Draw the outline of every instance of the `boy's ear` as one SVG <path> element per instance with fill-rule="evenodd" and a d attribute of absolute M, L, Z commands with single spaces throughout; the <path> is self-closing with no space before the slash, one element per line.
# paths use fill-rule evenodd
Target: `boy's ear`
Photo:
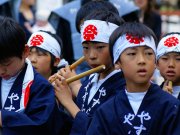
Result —
<path fill-rule="evenodd" d="M 157 60 L 156 67 L 159 71 L 159 64 Z"/>
<path fill-rule="evenodd" d="M 120 69 L 119 63 L 118 65 L 116 62 L 115 67 L 116 70 Z"/>
<path fill-rule="evenodd" d="M 26 44 L 24 49 L 23 56 L 25 58 L 27 58 L 29 56 L 29 52 L 30 50 L 27 44 Z"/>
<path fill-rule="evenodd" d="M 115 69 L 121 69 L 121 63 L 119 59 L 115 64 Z"/>
<path fill-rule="evenodd" d="M 157 63 L 155 63 L 155 70 L 157 67 Z"/>
<path fill-rule="evenodd" d="M 60 59 L 61 58 L 55 58 L 54 65 L 54 67 L 57 67 L 58 63 L 59 65 Z"/>

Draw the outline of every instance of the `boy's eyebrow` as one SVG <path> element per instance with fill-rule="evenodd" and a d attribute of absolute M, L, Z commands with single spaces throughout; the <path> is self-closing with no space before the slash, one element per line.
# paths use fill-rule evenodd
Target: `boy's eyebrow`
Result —
<path fill-rule="evenodd" d="M 162 56 L 167 56 L 171 53 L 175 53 L 174 56 L 180 56 L 180 53 L 178 52 L 169 52 L 165 54 Z"/>

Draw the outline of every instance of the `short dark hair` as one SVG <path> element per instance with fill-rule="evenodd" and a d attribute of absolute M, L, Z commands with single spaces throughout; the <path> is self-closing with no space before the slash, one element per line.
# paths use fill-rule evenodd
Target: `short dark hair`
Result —
<path fill-rule="evenodd" d="M 180 32 L 170 32 L 168 33 L 167 33 L 163 35 L 162 34 L 162 38 L 172 34 L 176 34 L 180 35 Z"/>
<path fill-rule="evenodd" d="M 22 58 L 23 50 L 24 52 L 26 42 L 26 38 L 25 33 L 21 26 L 14 20 L 8 17 L 2 17 L 1 15 L 0 20 L 0 62 L 1 62 L 11 57 L 17 57 Z"/>
<path fill-rule="evenodd" d="M 82 6 L 81 7 L 78 11 L 76 17 L 75 24 L 76 22 L 76 29 L 79 33 L 80 31 L 79 27 L 80 25 L 82 20 L 87 16 L 94 11 L 110 11 L 118 15 L 119 15 L 119 13 L 116 7 L 111 3 L 107 1 L 102 1 L 103 0 L 99 1 L 91 1 Z"/>
<path fill-rule="evenodd" d="M 89 20 L 99 20 L 104 21 L 108 23 L 112 23 L 117 25 L 119 26 L 123 24 L 124 24 L 125 21 L 118 15 L 110 11 L 93 11 L 93 12 L 88 15 L 88 16 L 84 18 L 84 21 Z"/>
<path fill-rule="evenodd" d="M 155 41 L 156 47 L 157 45 L 157 39 L 153 31 L 148 27 L 141 23 L 135 22 L 127 22 L 123 24 L 116 29 L 111 35 L 109 40 L 110 50 L 110 54 L 112 58 L 112 60 L 114 60 L 113 53 L 113 47 L 115 43 L 118 39 L 121 36 L 127 33 L 133 36 L 140 38 L 145 36 L 150 38 L 152 36 Z"/>

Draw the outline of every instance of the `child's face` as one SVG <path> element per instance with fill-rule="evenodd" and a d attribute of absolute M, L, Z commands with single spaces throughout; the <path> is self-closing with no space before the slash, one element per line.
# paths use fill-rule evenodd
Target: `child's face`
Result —
<path fill-rule="evenodd" d="M 157 63 L 157 67 L 160 71 L 161 75 L 163 76 L 165 80 L 168 80 L 173 81 L 174 86 L 175 85 L 180 85 L 180 53 L 178 53 L 172 52 L 174 53 L 169 53 L 165 55 L 161 56 Z"/>
<path fill-rule="evenodd" d="M 5 60 L 1 63 L 0 64 L 0 77 L 1 77 L 6 80 L 7 80 L 16 75 L 18 74 L 16 73 L 20 73 L 19 72 L 23 67 L 25 59 L 24 58 L 20 59 L 19 57 L 11 57 Z"/>
<path fill-rule="evenodd" d="M 155 55 L 152 49 L 146 46 L 143 46 L 141 47 L 128 48 L 121 54 L 120 58 L 121 59 L 117 62 L 122 70 L 126 79 L 127 84 L 128 82 L 132 84 L 145 84 L 149 82 L 153 74 L 155 67 Z"/>
<path fill-rule="evenodd" d="M 103 64 L 107 67 L 105 68 L 112 66 L 112 61 L 109 50 L 109 44 L 105 43 L 88 42 L 86 42 L 84 43 L 83 44 L 83 53 L 85 57 L 87 62 L 90 66 L 90 67 L 94 68 Z"/>
<path fill-rule="evenodd" d="M 29 58 L 33 66 L 36 70 L 38 72 L 43 76 L 46 78 L 48 78 L 51 74 L 51 65 L 50 67 L 51 62 L 51 58 L 50 53 L 46 52 L 48 53 L 46 53 L 39 51 L 35 48 L 31 48 L 28 58 Z"/>

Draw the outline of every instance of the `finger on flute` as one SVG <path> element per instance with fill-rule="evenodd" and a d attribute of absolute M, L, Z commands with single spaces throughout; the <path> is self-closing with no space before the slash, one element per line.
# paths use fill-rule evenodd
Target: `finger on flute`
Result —
<path fill-rule="evenodd" d="M 71 70 L 75 68 L 84 61 L 85 61 L 85 57 L 83 56 L 75 62 L 71 65 L 70 64 L 70 68 Z M 58 78 L 56 74 L 55 77 L 48 81 L 51 83 L 52 83 Z"/>
<path fill-rule="evenodd" d="M 90 70 L 87 71 L 80 74 L 67 79 L 66 80 L 66 81 L 68 84 L 75 81 L 80 79 L 93 73 L 99 72 L 105 69 L 105 65 L 100 65 L 102 66 L 99 66 Z"/>
<path fill-rule="evenodd" d="M 56 75 L 48 81 L 51 82 L 49 83 L 53 83 L 57 78 L 57 75 Z"/>
<path fill-rule="evenodd" d="M 168 86 L 172 88 L 172 81 L 169 81 L 168 84 Z"/>

